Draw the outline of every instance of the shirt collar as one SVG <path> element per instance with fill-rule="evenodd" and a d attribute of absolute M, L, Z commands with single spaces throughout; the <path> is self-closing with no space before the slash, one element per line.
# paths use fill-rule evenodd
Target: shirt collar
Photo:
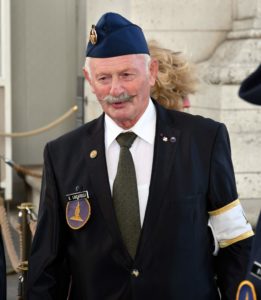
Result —
<path fill-rule="evenodd" d="M 156 125 L 156 112 L 155 107 L 151 99 L 150 99 L 147 107 L 145 111 L 136 124 L 131 128 L 127 130 L 125 130 L 119 126 L 114 122 L 112 118 L 105 114 L 105 146 L 106 150 L 108 149 L 111 144 L 121 132 L 131 131 L 133 132 L 139 137 L 145 141 L 153 145 L 154 144 Z"/>

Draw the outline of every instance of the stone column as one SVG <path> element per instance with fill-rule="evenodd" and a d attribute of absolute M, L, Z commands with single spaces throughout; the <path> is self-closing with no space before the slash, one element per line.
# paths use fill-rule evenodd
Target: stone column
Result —
<path fill-rule="evenodd" d="M 12 127 L 11 105 L 12 101 L 11 84 L 11 35 L 10 14 L 10 10 L 11 0 L 2 1 L 0 0 L 0 67 L 0 132 L 10 132 Z M 3 188 L 5 192 L 5 200 L 11 200 L 12 196 L 12 171 L 10 167 L 6 165 L 2 159 L 0 159 L 0 194 L 3 190 L 1 189 Z M 12 158 L 12 141 L 10 138 L 0 137 L 0 155 L 8 158 Z"/>
<path fill-rule="evenodd" d="M 207 83 L 199 94 L 192 101 L 193 104 L 192 113 L 199 113 L 213 118 L 226 124 L 230 133 L 232 152 L 238 187 L 239 196 L 250 220 L 252 224 L 255 224 L 261 205 L 261 158 L 260 154 L 261 142 L 261 108 L 243 101 L 238 96 L 238 90 L 241 82 L 261 63 L 261 0 L 238 0 L 234 2 L 234 18 L 232 31 L 228 33 L 227 38 L 216 50 L 211 58 L 199 65 L 199 69 L 202 71 L 203 77 Z"/>

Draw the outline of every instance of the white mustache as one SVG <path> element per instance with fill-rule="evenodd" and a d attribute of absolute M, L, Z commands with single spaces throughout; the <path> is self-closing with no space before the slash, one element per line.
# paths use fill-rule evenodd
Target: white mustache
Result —
<path fill-rule="evenodd" d="M 116 97 L 115 97 L 111 95 L 108 95 L 101 100 L 104 101 L 110 104 L 112 104 L 122 102 L 126 102 L 131 101 L 131 99 L 135 96 L 129 95 L 128 93 L 124 93 L 120 95 Z"/>

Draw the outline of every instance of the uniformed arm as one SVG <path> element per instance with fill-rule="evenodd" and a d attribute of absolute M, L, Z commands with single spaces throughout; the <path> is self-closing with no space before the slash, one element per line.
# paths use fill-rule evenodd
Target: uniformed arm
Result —
<path fill-rule="evenodd" d="M 242 207 L 238 198 L 233 167 L 231 157 L 230 143 L 228 133 L 225 126 L 221 124 L 217 132 L 215 142 L 213 146 L 211 160 L 210 180 L 209 189 L 209 219 L 215 238 L 218 242 L 219 246 L 219 250 L 215 260 L 218 286 L 222 295 L 222 300 L 230 300 L 235 299 L 237 287 L 240 282 L 245 276 L 250 253 L 251 243 L 253 232 L 251 226 L 245 217 Z"/>
<path fill-rule="evenodd" d="M 64 221 L 62 217 L 62 209 L 59 202 L 59 197 L 49 154 L 48 145 L 47 145 L 44 152 L 44 168 L 41 191 L 40 203 L 37 228 L 33 241 L 29 263 L 28 279 L 27 300 L 50 300 L 67 299 L 68 283 L 69 278 L 66 266 L 65 253 L 65 231 Z"/>

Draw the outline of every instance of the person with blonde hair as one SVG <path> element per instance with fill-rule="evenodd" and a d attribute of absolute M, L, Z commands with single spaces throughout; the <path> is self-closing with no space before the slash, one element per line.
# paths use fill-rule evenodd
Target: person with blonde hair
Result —
<path fill-rule="evenodd" d="M 195 93 L 197 89 L 197 85 L 199 81 L 196 75 L 196 70 L 195 66 L 186 59 L 184 55 L 180 52 L 175 52 L 169 49 L 161 47 L 155 40 L 150 40 L 148 44 L 151 56 L 157 59 L 159 65 L 158 74 L 155 85 L 151 88 L 151 95 L 157 102 L 163 106 L 168 109 L 182 110 L 190 106 L 188 95 Z"/>

